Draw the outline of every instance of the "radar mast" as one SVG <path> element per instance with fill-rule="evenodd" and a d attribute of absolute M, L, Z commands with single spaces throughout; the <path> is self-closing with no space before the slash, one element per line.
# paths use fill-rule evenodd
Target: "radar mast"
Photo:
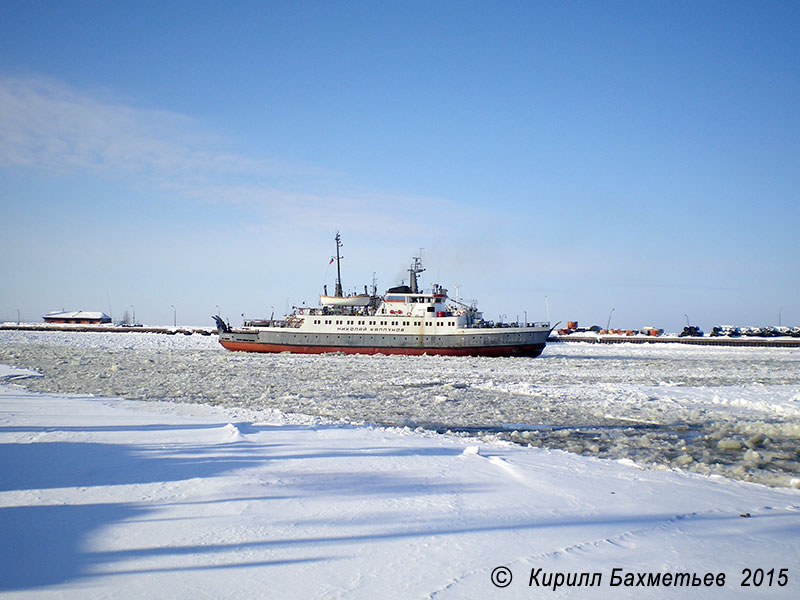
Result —
<path fill-rule="evenodd" d="M 336 245 L 336 252 L 337 274 L 337 278 L 335 286 L 335 297 L 343 297 L 343 291 L 341 281 L 341 277 L 340 262 L 341 258 L 339 250 L 342 246 L 340 235 L 338 230 L 335 237 Z"/>
<path fill-rule="evenodd" d="M 422 265 L 421 257 L 413 257 L 414 262 L 413 262 L 408 270 L 409 272 L 410 287 L 412 293 L 419 293 L 417 278 L 417 274 L 424 272 L 425 270 Z"/>

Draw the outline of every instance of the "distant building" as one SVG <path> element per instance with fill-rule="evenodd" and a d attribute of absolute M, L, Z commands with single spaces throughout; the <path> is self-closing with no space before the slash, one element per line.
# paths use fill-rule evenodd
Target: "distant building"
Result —
<path fill-rule="evenodd" d="M 101 312 L 75 311 L 60 311 L 46 314 L 43 318 L 46 323 L 59 323 L 82 324 L 92 324 L 111 323 L 111 317 Z"/>

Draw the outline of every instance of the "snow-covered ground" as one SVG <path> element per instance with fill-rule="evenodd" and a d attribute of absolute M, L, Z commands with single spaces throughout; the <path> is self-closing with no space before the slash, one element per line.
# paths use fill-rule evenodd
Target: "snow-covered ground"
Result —
<path fill-rule="evenodd" d="M 0 495 L 0 595 L 4 598 L 604 598 L 614 597 L 751 598 L 796 598 L 800 589 L 800 491 L 674 471 L 642 469 L 627 460 L 611 461 L 497 441 L 489 442 L 395 428 L 343 426 L 266 409 L 35 393 L 12 384 L 20 370 L 0 369 Z M 683 584 L 701 581 L 711 572 L 712 586 Z"/>

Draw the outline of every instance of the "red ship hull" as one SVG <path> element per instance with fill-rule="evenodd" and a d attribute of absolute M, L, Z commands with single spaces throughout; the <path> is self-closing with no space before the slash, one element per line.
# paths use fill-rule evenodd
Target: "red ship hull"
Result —
<path fill-rule="evenodd" d="M 355 354 L 414 355 L 473 356 L 499 357 L 520 356 L 535 357 L 540 355 L 544 348 L 544 344 L 448 348 L 402 347 L 371 347 L 294 345 L 220 340 L 221 345 L 231 351 L 238 351 L 272 353 L 279 353 L 286 352 L 304 354 L 338 353 Z"/>

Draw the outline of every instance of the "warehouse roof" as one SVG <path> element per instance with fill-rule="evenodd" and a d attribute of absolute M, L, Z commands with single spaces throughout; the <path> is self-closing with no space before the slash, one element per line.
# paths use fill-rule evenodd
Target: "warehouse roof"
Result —
<path fill-rule="evenodd" d="M 105 320 L 110 321 L 111 319 L 109 316 L 102 312 L 80 311 L 56 311 L 44 315 L 43 319 L 75 319 L 98 320 Z"/>

